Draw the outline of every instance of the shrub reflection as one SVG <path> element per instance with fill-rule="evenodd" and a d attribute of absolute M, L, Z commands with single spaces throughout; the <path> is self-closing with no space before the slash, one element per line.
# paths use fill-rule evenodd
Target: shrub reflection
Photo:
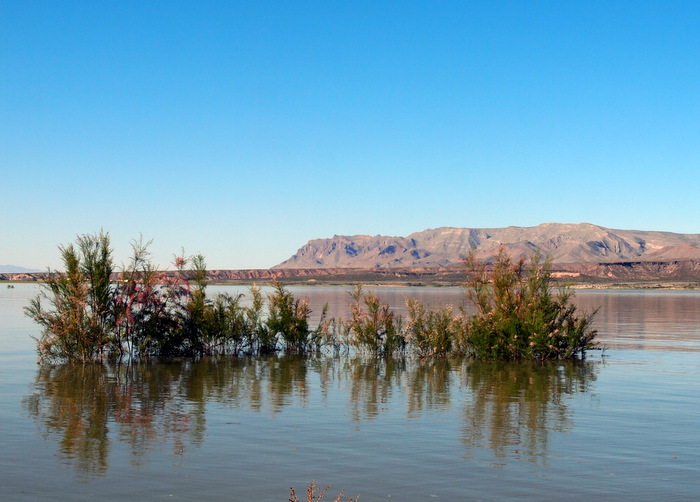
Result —
<path fill-rule="evenodd" d="M 518 363 L 490 362 L 471 360 L 465 362 L 465 367 L 461 374 L 464 381 L 463 385 L 469 389 L 469 402 L 465 409 L 463 440 L 468 449 L 488 446 L 498 458 L 512 453 L 533 460 L 546 457 L 550 432 L 568 432 L 573 424 L 573 417 L 565 400 L 575 393 L 587 391 L 590 383 L 595 380 L 595 366 L 588 362 L 546 363 L 522 362 Z"/>
<path fill-rule="evenodd" d="M 378 422 L 387 412 L 404 409 L 406 430 L 416 428 L 411 422 L 433 412 L 442 412 L 454 407 L 463 408 L 461 433 L 468 457 L 475 448 L 489 448 L 496 457 L 513 455 L 537 462 L 547 450 L 551 431 L 566 433 L 572 428 L 573 415 L 566 401 L 575 393 L 587 391 L 596 377 L 597 367 L 593 362 L 522 363 L 453 359 L 422 360 L 389 358 L 274 356 L 247 358 L 227 357 L 114 366 L 102 365 L 39 366 L 33 391 L 24 401 L 25 407 L 48 439 L 56 441 L 61 459 L 74 465 L 80 473 L 99 476 L 107 472 L 111 445 L 117 442 L 127 445 L 133 465 L 146 463 L 152 450 L 167 448 L 176 456 L 202 444 L 207 434 L 207 407 L 211 402 L 247 412 L 277 414 L 289 407 L 308 408 L 318 421 L 323 419 L 317 408 L 332 396 L 347 400 L 348 427 L 370 420 Z"/>

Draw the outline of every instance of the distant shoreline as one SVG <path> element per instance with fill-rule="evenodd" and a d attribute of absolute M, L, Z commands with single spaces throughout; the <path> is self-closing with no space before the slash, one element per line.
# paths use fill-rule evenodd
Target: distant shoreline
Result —
<path fill-rule="evenodd" d="M 466 273 L 460 265 L 449 267 L 349 269 L 341 268 L 291 269 L 287 268 L 226 270 L 210 270 L 207 274 L 209 283 L 213 285 L 248 285 L 269 283 L 276 279 L 287 285 L 347 286 L 360 283 L 367 286 L 454 287 L 462 286 L 466 281 Z M 568 285 L 576 289 L 675 289 L 679 290 L 700 289 L 700 262 L 693 260 L 667 262 L 637 262 L 558 264 L 552 264 L 552 275 L 558 283 Z M 46 272 L 34 273 L 0 273 L 0 282 L 11 283 L 24 283 L 41 282 L 46 276 Z M 116 273 L 113 280 L 118 280 Z"/>

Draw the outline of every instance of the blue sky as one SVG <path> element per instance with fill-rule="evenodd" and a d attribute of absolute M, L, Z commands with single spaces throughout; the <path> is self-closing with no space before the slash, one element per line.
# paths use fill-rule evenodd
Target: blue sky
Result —
<path fill-rule="evenodd" d="M 57 244 L 72 242 L 77 234 L 109 231 L 118 263 L 127 259 L 132 238 L 153 239 L 153 261 L 165 267 L 179 250 L 206 255 L 209 268 L 268 268 L 286 259 L 310 239 L 342 234 L 401 235 L 441 226 L 470 227 L 532 226 L 545 222 L 589 222 L 613 228 L 700 233 L 700 2 L 562 2 L 558 1 L 360 2 L 4 1 L 0 5 L 0 263 L 36 268 L 59 267 Z"/>

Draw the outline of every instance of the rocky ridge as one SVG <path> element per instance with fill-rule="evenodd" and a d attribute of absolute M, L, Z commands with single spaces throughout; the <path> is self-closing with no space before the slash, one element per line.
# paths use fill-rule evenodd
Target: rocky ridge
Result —
<path fill-rule="evenodd" d="M 616 230 L 586 223 L 574 224 L 545 223 L 534 227 L 516 227 L 477 229 L 444 227 L 417 232 L 405 237 L 369 236 L 365 235 L 345 236 L 337 235 L 331 238 L 311 240 L 287 260 L 272 268 L 276 269 L 371 268 L 449 267 L 461 263 L 461 258 L 472 250 L 479 259 L 490 259 L 502 245 L 510 255 L 530 257 L 538 251 L 551 258 L 554 264 L 611 263 L 620 262 L 665 262 L 683 260 L 700 260 L 700 234 L 682 234 L 667 232 L 628 230 Z"/>

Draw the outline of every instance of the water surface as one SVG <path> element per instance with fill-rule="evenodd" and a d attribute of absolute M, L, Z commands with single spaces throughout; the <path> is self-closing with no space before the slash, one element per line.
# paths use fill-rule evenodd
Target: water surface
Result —
<path fill-rule="evenodd" d="M 309 480 L 333 484 L 331 501 L 343 487 L 347 496 L 361 495 L 360 500 L 695 500 L 699 492 L 700 430 L 697 418 L 700 390 L 700 292 L 651 291 L 578 291 L 577 302 L 585 311 L 600 307 L 595 324 L 607 349 L 603 358 L 598 351 L 582 363 L 524 364 L 487 363 L 469 360 L 379 360 L 351 356 L 231 358 L 95 367 L 69 366 L 37 367 L 31 335 L 39 335 L 36 327 L 21 313 L 27 299 L 37 292 L 34 285 L 19 285 L 10 290 L 0 287 L 0 500 L 131 499 L 148 500 L 287 500 L 292 485 L 300 496 Z M 461 305 L 462 291 L 449 288 L 375 288 L 377 295 L 402 313 L 406 296 L 415 296 L 428 303 Z M 316 315 L 327 301 L 332 315 L 344 315 L 348 288 L 291 288 L 297 296 L 308 296 Z M 247 292 L 247 288 L 213 287 L 210 291 Z"/>

